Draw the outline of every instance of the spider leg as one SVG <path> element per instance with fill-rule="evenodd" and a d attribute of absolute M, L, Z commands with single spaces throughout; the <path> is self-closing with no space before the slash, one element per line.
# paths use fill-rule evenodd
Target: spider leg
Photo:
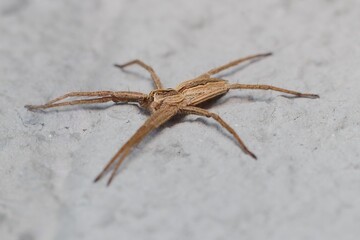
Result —
<path fill-rule="evenodd" d="M 135 133 L 121 148 L 113 157 L 107 164 L 99 175 L 95 178 L 94 182 L 96 182 L 102 178 L 110 169 L 113 165 L 113 169 L 109 179 L 107 185 L 110 185 L 118 170 L 121 164 L 124 160 L 126 156 L 130 153 L 132 148 L 136 146 L 138 143 L 142 141 L 144 137 L 150 133 L 150 132 L 166 122 L 172 117 L 178 113 L 178 107 L 167 107 L 154 112 L 146 121 Z"/>
<path fill-rule="evenodd" d="M 248 84 L 240 84 L 236 83 L 234 84 L 230 84 L 228 85 L 229 89 L 248 89 L 267 90 L 271 90 L 285 93 L 293 95 L 297 97 L 309 98 L 316 99 L 314 98 L 319 98 L 319 95 L 316 94 L 304 93 L 294 91 L 273 86 L 269 85 Z"/>
<path fill-rule="evenodd" d="M 212 118 L 221 124 L 222 128 L 223 127 L 229 132 L 233 135 L 238 142 L 241 148 L 244 152 L 252 157 L 252 158 L 257 159 L 257 158 L 254 153 L 253 153 L 249 150 L 248 149 L 244 143 L 232 127 L 229 126 L 220 116 L 216 114 L 203 109 L 198 107 L 189 106 L 181 108 L 181 111 L 188 114 L 193 114 L 201 116 L 206 116 L 204 117 Z"/>
<path fill-rule="evenodd" d="M 254 59 L 258 58 L 265 57 L 272 55 L 272 53 L 263 53 L 265 54 L 260 54 L 252 55 L 242 58 L 232 61 L 224 65 L 214 68 L 203 74 L 198 77 L 202 77 L 205 76 L 209 77 L 212 75 L 213 75 L 229 68 L 237 65 L 243 62 Z"/>
<path fill-rule="evenodd" d="M 59 97 L 52 100 L 42 105 L 26 105 L 25 107 L 30 110 L 43 109 L 62 106 L 75 105 L 85 104 L 102 103 L 111 101 L 116 102 L 137 102 L 141 103 L 146 101 L 147 95 L 142 93 L 134 92 L 125 92 L 118 91 L 120 92 L 106 91 L 96 91 L 94 92 L 72 92 Z M 72 97 L 94 97 L 96 98 L 91 98 L 69 101 L 59 102 L 67 98 L 71 98 Z"/>
<path fill-rule="evenodd" d="M 143 68 L 149 72 L 154 82 L 157 89 L 163 89 L 163 87 L 159 77 L 156 73 L 152 67 L 146 64 L 140 60 L 136 59 L 136 60 L 131 61 L 124 64 L 115 64 L 114 66 L 122 69 L 128 66 L 136 64 Z"/>

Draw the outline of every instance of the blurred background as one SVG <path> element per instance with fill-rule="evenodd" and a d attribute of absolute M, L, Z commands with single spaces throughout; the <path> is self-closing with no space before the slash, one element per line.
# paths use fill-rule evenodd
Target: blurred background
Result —
<path fill-rule="evenodd" d="M 227 0 L 222 1 L 106 0 L 73 1 L 17 0 L 0 0 L 0 177 L 0 239 L 34 240 L 39 239 L 305 239 L 357 239 L 360 234 L 360 161 L 360 124 L 360 67 L 360 2 L 356 0 L 267 0 L 263 1 Z M 111 186 L 106 188 L 105 180 L 93 185 L 93 180 L 110 158 L 147 118 L 147 113 L 132 105 L 103 105 L 63 108 L 39 113 L 28 112 L 23 106 L 27 104 L 40 104 L 70 91 L 127 90 L 149 93 L 153 87 L 147 72 L 135 67 L 124 73 L 111 65 L 138 58 L 152 66 L 158 73 L 166 87 L 171 87 L 236 58 L 271 51 L 274 55 L 250 65 L 245 64 L 220 75 L 232 82 L 268 84 L 300 91 L 320 94 L 321 99 L 287 99 L 274 92 L 250 91 L 234 91 L 213 104 L 210 110 L 221 115 L 239 134 L 260 160 L 254 161 L 243 153 L 231 136 L 210 119 L 191 117 L 176 119 L 147 137 L 130 155 Z"/>

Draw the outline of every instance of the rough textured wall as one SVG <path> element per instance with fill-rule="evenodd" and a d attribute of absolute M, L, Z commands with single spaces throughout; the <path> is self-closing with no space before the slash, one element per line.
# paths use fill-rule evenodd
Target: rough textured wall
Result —
<path fill-rule="evenodd" d="M 97 0 L 81 1 L 1 0 L 0 6 L 0 238 L 24 240 L 67 239 L 337 239 L 356 239 L 360 234 L 360 128 L 360 30 L 360 6 L 358 0 L 340 1 L 290 1 L 283 0 L 249 1 L 230 0 L 220 1 L 103 1 Z M 266 51 L 274 51 L 274 56 L 225 73 L 224 77 L 233 82 L 270 84 L 287 88 L 321 94 L 318 100 L 284 98 L 274 92 L 248 91 L 233 91 L 208 108 L 221 115 L 239 134 L 260 160 L 254 161 L 241 151 L 231 136 L 210 119 L 192 116 L 176 119 L 146 138 L 128 158 L 111 187 L 105 187 L 105 180 L 93 185 L 92 180 L 110 158 L 147 118 L 147 114 L 134 105 L 101 105 L 52 110 L 45 113 L 31 113 L 22 107 L 26 104 L 39 104 L 70 91 L 107 90 L 129 90 L 149 92 L 153 87 L 147 73 L 135 67 L 127 74 L 112 67 L 112 63 L 120 63 L 136 58 L 142 59 L 156 69 L 166 87 L 173 87 L 182 81 L 235 58 Z"/>

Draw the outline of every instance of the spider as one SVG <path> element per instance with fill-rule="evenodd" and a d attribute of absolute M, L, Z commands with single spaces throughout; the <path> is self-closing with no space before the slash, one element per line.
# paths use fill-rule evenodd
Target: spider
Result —
<path fill-rule="evenodd" d="M 26 105 L 25 107 L 29 110 L 45 109 L 49 108 L 72 105 L 102 103 L 112 101 L 116 103 L 137 103 L 151 113 L 150 117 L 146 121 L 120 149 L 106 165 L 99 175 L 95 178 L 94 182 L 100 180 L 112 167 L 112 172 L 106 185 L 110 185 L 124 159 L 140 141 L 153 130 L 164 124 L 177 114 L 192 114 L 209 118 L 213 118 L 235 138 L 243 152 L 255 159 L 258 158 L 247 147 L 232 127 L 227 124 L 219 115 L 199 107 L 200 104 L 225 94 L 230 90 L 235 89 L 246 89 L 271 90 L 292 95 L 295 97 L 312 98 L 313 99 L 320 97 L 316 94 L 303 93 L 268 85 L 229 83 L 228 81 L 220 78 L 213 77 L 213 75 L 246 61 L 260 59 L 272 55 L 272 53 L 263 53 L 249 56 L 232 61 L 219 67 L 213 69 L 190 80 L 182 82 L 175 88 L 164 88 L 158 76 L 152 67 L 139 60 L 134 60 L 121 65 L 115 64 L 114 66 L 122 69 L 131 65 L 137 65 L 143 68 L 149 72 L 156 88 L 148 94 L 130 91 L 105 91 L 83 92 L 71 92 L 50 101 L 43 105 Z M 61 101 L 67 98 L 73 97 L 85 97 L 81 99 L 69 101 Z"/>

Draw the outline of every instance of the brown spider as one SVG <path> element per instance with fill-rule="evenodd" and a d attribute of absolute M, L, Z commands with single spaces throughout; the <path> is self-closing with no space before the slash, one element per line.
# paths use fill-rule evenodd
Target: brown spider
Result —
<path fill-rule="evenodd" d="M 302 93 L 268 85 L 248 84 L 230 83 L 226 80 L 211 76 L 224 70 L 237 65 L 245 61 L 270 56 L 271 53 L 253 55 L 230 62 L 222 66 L 213 69 L 193 79 L 183 82 L 174 89 L 172 88 L 164 89 L 159 77 L 151 67 L 139 60 L 134 60 L 124 64 L 115 66 L 121 68 L 136 64 L 147 70 L 151 75 L 152 79 L 155 83 L 156 89 L 147 94 L 129 91 L 106 91 L 84 92 L 72 92 L 54 99 L 43 105 L 30 105 L 24 106 L 30 110 L 43 109 L 55 107 L 82 104 L 102 103 L 111 101 L 116 102 L 133 102 L 137 103 L 142 107 L 150 111 L 151 115 L 145 122 L 125 144 L 121 148 L 108 163 L 100 174 L 94 179 L 95 183 L 99 180 L 113 167 L 112 173 L 107 184 L 109 185 L 116 174 L 119 167 L 134 146 L 138 144 L 146 135 L 178 114 L 193 114 L 214 119 L 233 135 L 245 153 L 256 159 L 256 157 L 246 146 L 234 130 L 218 115 L 201 108 L 198 105 L 216 97 L 225 94 L 231 89 L 249 89 L 272 90 L 293 95 L 296 97 L 313 98 L 319 98 L 319 95 L 314 94 Z M 85 99 L 59 102 L 68 97 L 89 97 Z"/>

